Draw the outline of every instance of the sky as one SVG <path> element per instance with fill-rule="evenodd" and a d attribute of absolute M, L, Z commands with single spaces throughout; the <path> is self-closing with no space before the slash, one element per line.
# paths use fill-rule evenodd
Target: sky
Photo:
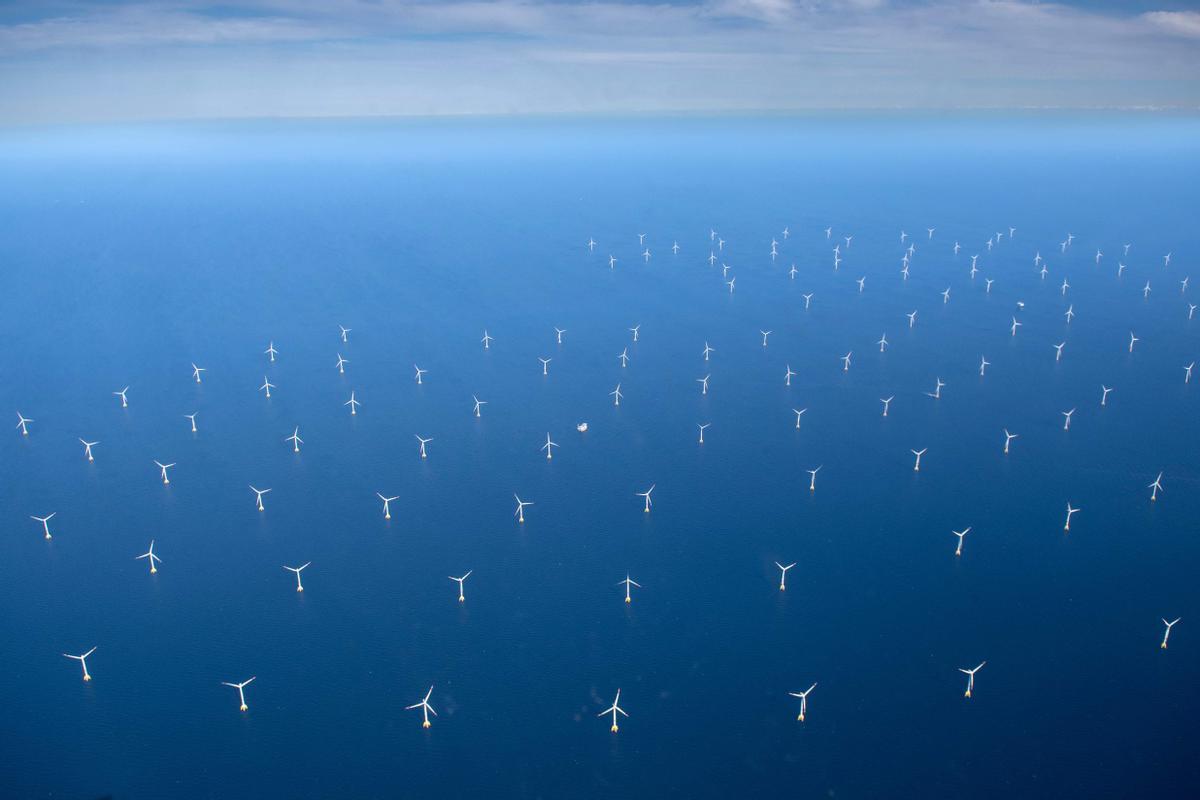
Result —
<path fill-rule="evenodd" d="M 1013 0 L 699 0 L 695 2 L 523 0 L 258 0 L 211 3 L 200 0 L 58 1 L 0 3 L 0 125 L 187 119 L 448 115 L 796 112 L 823 109 L 1200 108 L 1200 9 L 1170 0 L 1042 3 Z"/>

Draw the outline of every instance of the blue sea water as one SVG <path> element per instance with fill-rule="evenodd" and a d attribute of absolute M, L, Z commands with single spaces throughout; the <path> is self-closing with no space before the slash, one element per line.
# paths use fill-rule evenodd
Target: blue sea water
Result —
<path fill-rule="evenodd" d="M 0 786 L 4 797 L 731 797 L 735 796 L 926 797 L 1195 796 L 1200 654 L 1198 392 L 1182 368 L 1200 355 L 1200 319 L 1187 319 L 1200 277 L 1200 120 L 1189 115 L 821 115 L 755 119 L 618 119 L 223 123 L 0 131 L 0 410 L 11 421 L 0 439 Z M 598 716 L 619 688 L 627 717 L 615 736 Z M 736 290 L 707 262 L 716 229 Z M 423 731 L 415 704 L 432 684 L 436 719 Z M 65 654 L 95 647 L 89 684 Z M 916 245 L 909 281 L 901 279 L 902 228 Z M 254 675 L 245 715 L 227 686 Z M 155 576 L 137 559 L 152 538 L 163 563 Z M 986 661 L 971 698 L 957 669 Z M 805 722 L 789 695 L 816 682 Z M 617 582 L 628 573 L 643 586 L 627 606 Z M 283 566 L 310 562 L 302 595 Z M 514 492 L 533 502 L 523 526 L 513 520 Z M 472 570 L 465 604 L 447 577 Z M 773 561 L 797 562 L 782 593 Z M 1161 618 L 1183 617 L 1163 652 Z M 401 497 L 385 522 L 375 492 Z M 12 428 L 17 411 L 35 420 L 27 438 Z M 282 440 L 298 425 L 305 444 L 298 455 Z M 29 516 L 53 513 L 51 542 Z M 560 446 L 549 462 L 538 451 L 548 431 Z M 1165 492 L 1152 504 L 1147 486 L 1161 469 Z M 248 484 L 272 488 L 258 514 Z M 178 463 L 164 487 L 153 460 Z M 951 530 L 972 526 L 959 559 Z M 635 494 L 655 483 L 652 514 Z M 100 440 L 88 464 L 78 439 Z M 435 438 L 420 460 L 414 435 Z M 1082 508 L 1063 533 L 1066 503 Z M 1005 457 L 1003 428 L 1020 434 Z M 929 448 L 915 473 L 910 449 Z M 128 409 L 110 394 L 129 385 Z"/>

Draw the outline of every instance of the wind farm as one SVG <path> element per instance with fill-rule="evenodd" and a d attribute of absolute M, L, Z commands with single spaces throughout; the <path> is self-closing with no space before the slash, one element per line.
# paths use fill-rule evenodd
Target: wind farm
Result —
<path fill-rule="evenodd" d="M 369 123 L 344 135 L 372 159 L 301 162 L 263 154 L 239 184 L 245 153 L 213 151 L 214 166 L 161 167 L 134 188 L 111 165 L 86 178 L 35 160 L 53 180 L 9 204 L 0 242 L 12 264 L 33 264 L 48 249 L 64 283 L 107 301 L 37 316 L 56 296 L 55 284 L 35 277 L 1 308 L 27 341 L 0 357 L 11 426 L 0 447 L 8 536 L 0 537 L 2 625 L 16 671 L 0 690 L 18 739 L 14 794 L 153 796 L 177 770 L 181 796 L 385 795 L 393 761 L 418 794 L 591 794 L 583 773 L 627 796 L 986 794 L 1170 794 L 1195 770 L 1177 756 L 1197 713 L 1193 573 L 1199 565 L 1200 466 L 1195 447 L 1200 333 L 1187 280 L 1200 245 L 1185 216 L 1195 188 L 1144 151 L 1118 197 L 1095 190 L 1092 159 L 1054 138 L 1049 155 L 1021 160 L 1041 140 L 1018 126 L 1001 125 L 1025 150 L 1011 153 L 982 123 L 960 123 L 998 150 L 965 140 L 917 158 L 895 141 L 861 163 L 859 126 L 772 121 L 640 123 L 598 149 L 593 130 L 565 122 L 528 123 L 503 133 L 525 175 L 491 173 L 496 143 L 464 143 L 463 162 L 422 161 L 464 122 Z M 520 149 L 551 131 L 563 149 L 535 157 Z M 932 122 L 889 122 L 912 147 Z M 1054 190 L 1036 211 L 1022 204 L 1042 179 Z M 649 194 L 623 205 L 616 180 Z M 155 200 L 128 209 L 120 189 Z"/>

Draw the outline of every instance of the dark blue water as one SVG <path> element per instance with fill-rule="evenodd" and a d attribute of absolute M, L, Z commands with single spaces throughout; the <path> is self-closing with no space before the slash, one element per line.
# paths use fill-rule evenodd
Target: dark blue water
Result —
<path fill-rule="evenodd" d="M 410 123 L 288 123 L 0 132 L 0 411 L 11 421 L 0 441 L 0 708 L 0 783 L 10 797 L 680 796 L 1183 796 L 1195 787 L 1200 644 L 1197 419 L 1200 377 L 1185 386 L 1183 367 L 1200 354 L 1200 318 L 1187 320 L 1199 286 L 1180 291 L 1200 252 L 1200 121 L 1192 117 L 836 117 L 831 119 Z M 710 226 L 720 233 L 735 293 L 708 262 Z M 598 715 L 619 687 L 627 718 L 616 736 Z M 437 718 L 427 732 L 410 710 L 432 683 Z M 855 238 L 835 272 L 824 227 Z M 909 281 L 900 279 L 901 229 L 917 243 Z M 255 676 L 244 715 L 224 682 Z M 90 684 L 62 655 L 92 648 Z M 136 558 L 153 538 L 164 563 L 155 576 Z M 968 701 L 959 669 L 988 660 Z M 789 695 L 816 682 L 805 723 Z M 513 492 L 534 502 L 522 527 L 513 520 Z M 282 566 L 310 562 L 302 595 Z M 628 573 L 643 586 L 627 606 L 617 582 Z M 464 605 L 446 577 L 472 570 Z M 798 562 L 781 594 L 773 561 Z M 375 491 L 402 497 L 385 523 Z M 51 542 L 29 516 L 56 512 Z M 27 438 L 12 429 L 17 410 L 35 420 Z M 282 440 L 298 424 L 305 443 L 299 456 Z M 1146 486 L 1161 469 L 1165 491 L 1152 505 Z M 1163 617 L 1184 617 L 1160 651 Z M 248 484 L 273 488 L 258 514 Z M 538 453 L 548 431 L 560 445 L 550 462 Z M 951 531 L 973 526 L 960 559 Z M 177 462 L 165 487 L 152 460 Z M 652 514 L 634 493 L 656 483 Z M 90 465 L 77 439 L 100 440 Z M 1002 428 L 1021 434 L 1005 458 Z M 1065 504 L 1083 508 L 1063 534 Z M 421 461 L 414 434 L 435 438 Z M 916 473 L 909 449 L 929 448 Z M 823 465 L 813 493 L 804 470 Z M 130 385 L 127 410 L 110 392 Z M 472 392 L 489 403 L 473 418 Z M 1059 413 L 1077 406 L 1070 432 Z"/>

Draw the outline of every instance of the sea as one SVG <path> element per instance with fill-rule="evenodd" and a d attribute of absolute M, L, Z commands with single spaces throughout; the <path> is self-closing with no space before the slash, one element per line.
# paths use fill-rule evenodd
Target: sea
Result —
<path fill-rule="evenodd" d="M 1200 225 L 1200 116 L 1149 112 L 979 112 L 730 116 L 291 120 L 8 127 L 0 131 L 0 416 L 0 794 L 7 798 L 1194 797 L 1200 782 L 1200 591 L 1200 372 L 1185 383 L 1185 367 L 1200 356 Z M 603 714 L 620 689 L 619 733 Z M 963 670 L 984 662 L 968 700 Z M 432 686 L 430 728 L 415 708 Z M 153 575 L 143 555 L 152 539 L 161 563 Z M 75 655 L 94 647 L 85 683 Z M 803 723 L 795 696 L 814 684 Z M 244 714 L 231 683 L 248 679 Z M 1181 619 L 1163 650 L 1163 620 Z M 258 512 L 250 486 L 271 489 Z M 304 565 L 302 594 L 286 567 Z M 388 521 L 376 493 L 396 497 Z"/>

